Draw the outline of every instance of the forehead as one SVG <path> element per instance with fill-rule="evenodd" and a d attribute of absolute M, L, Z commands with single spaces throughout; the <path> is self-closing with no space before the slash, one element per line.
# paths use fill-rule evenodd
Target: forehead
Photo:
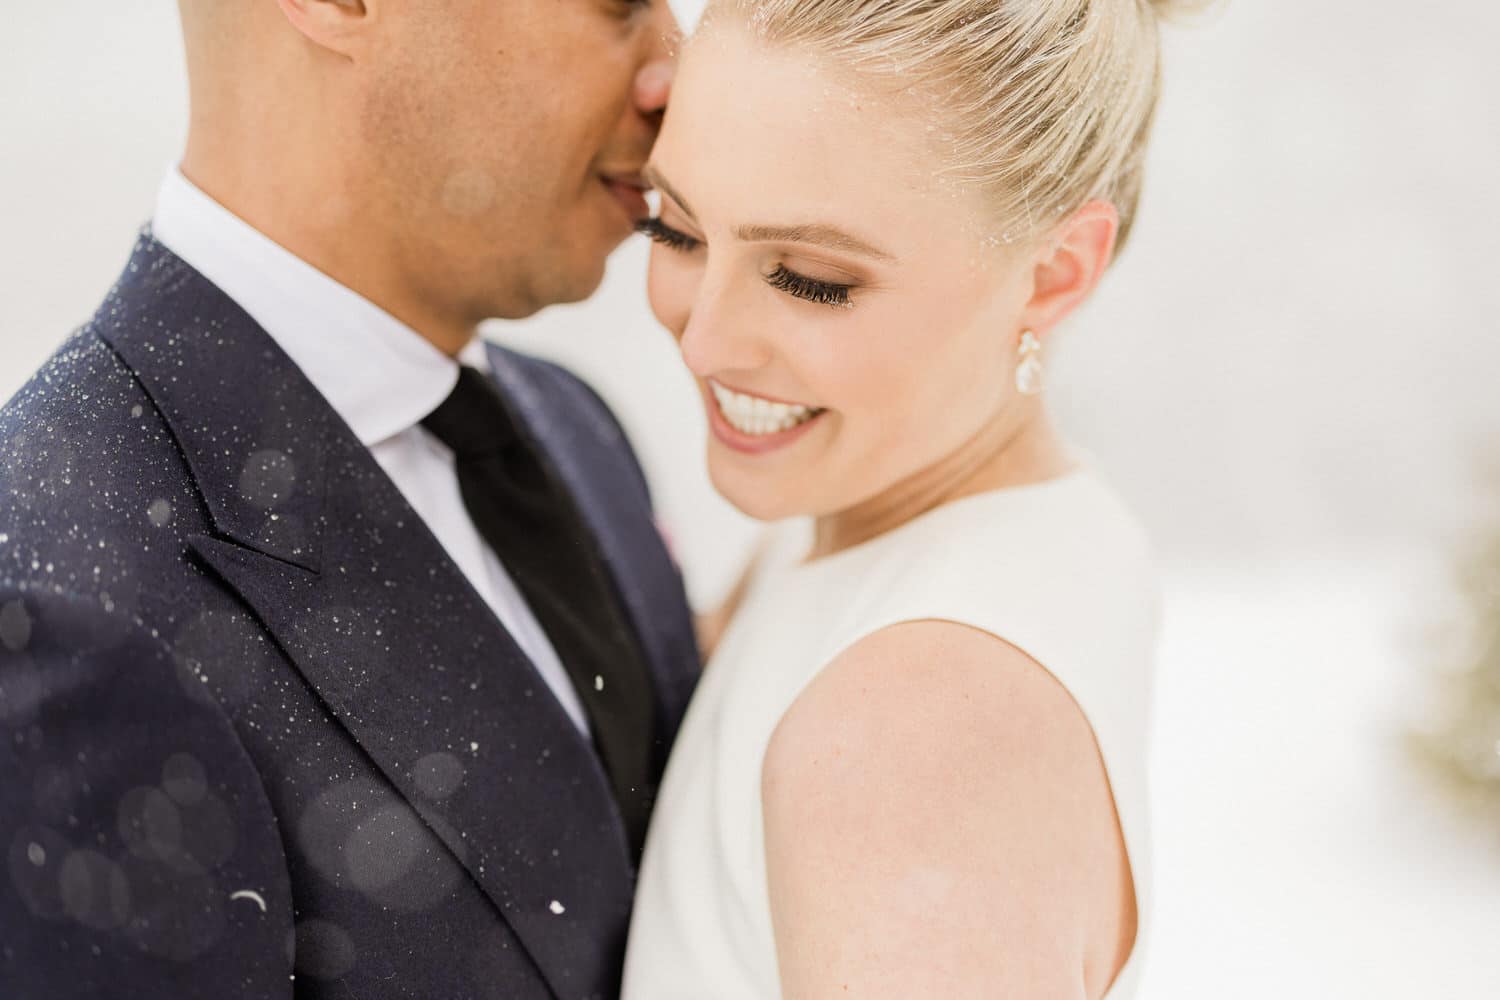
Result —
<path fill-rule="evenodd" d="M 653 161 L 705 224 L 718 215 L 730 223 L 771 221 L 765 215 L 840 216 L 851 222 L 878 219 L 938 192 L 937 160 L 927 151 L 923 126 L 904 104 L 898 84 L 862 79 L 830 65 L 826 57 L 800 49 L 763 44 L 732 20 L 702 30 L 685 49 Z"/>

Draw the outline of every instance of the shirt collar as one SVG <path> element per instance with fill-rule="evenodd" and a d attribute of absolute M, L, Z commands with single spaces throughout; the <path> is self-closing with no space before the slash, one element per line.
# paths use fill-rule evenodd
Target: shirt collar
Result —
<path fill-rule="evenodd" d="M 226 293 L 272 337 L 368 448 L 416 425 L 445 399 L 457 383 L 458 362 L 381 308 L 299 258 L 220 205 L 174 168 L 162 182 L 151 230 L 157 240 Z M 475 338 L 460 355 L 464 363 L 488 371 L 489 365 L 482 342 Z"/>

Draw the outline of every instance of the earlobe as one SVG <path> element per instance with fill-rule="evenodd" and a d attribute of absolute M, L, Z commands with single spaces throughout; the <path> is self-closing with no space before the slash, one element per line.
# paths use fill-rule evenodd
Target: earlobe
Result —
<path fill-rule="evenodd" d="M 373 19 L 375 0 L 275 0 L 289 23 L 312 43 L 341 55 L 349 55 L 355 41 Z"/>
<path fill-rule="evenodd" d="M 1099 199 L 1087 203 L 1054 233 L 1036 259 L 1034 266 L 1032 298 L 1028 301 L 1023 317 L 1023 326 L 1044 334 L 1057 325 L 1091 294 L 1107 269 L 1112 258 L 1119 225 L 1118 212 L 1113 204 Z"/>

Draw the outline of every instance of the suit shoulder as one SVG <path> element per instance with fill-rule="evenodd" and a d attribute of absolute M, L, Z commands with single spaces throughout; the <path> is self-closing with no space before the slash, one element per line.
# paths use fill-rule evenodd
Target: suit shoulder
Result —
<path fill-rule="evenodd" d="M 167 542 L 158 529 L 172 519 L 198 518 L 201 505 L 170 429 L 129 368 L 89 326 L 70 338 L 0 411 L 0 544 L 0 577 L 38 579 L 40 574 L 75 593 L 93 593 L 100 579 L 134 579 L 151 546 Z"/>
<path fill-rule="evenodd" d="M 0 409 L 0 455 L 7 459 L 0 470 L 8 469 L 14 452 L 31 443 L 67 438 L 70 443 L 86 446 L 90 440 L 98 441 L 98 434 L 124 427 L 141 417 L 151 402 L 134 375 L 96 331 L 92 322 L 71 334 Z M 32 436 L 24 433 L 28 429 L 36 431 Z"/>

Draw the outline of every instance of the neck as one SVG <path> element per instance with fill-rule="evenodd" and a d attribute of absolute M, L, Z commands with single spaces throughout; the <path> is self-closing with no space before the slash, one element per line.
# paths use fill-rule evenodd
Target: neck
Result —
<path fill-rule="evenodd" d="M 181 166 L 184 175 L 213 199 L 285 249 L 394 316 L 446 354 L 454 357 L 475 336 L 477 320 L 442 308 L 441 296 L 424 294 L 403 265 L 399 245 L 379 223 L 378 201 L 357 196 L 366 187 L 342 172 L 337 165 L 317 158 L 277 155 L 276 150 L 310 148 L 295 141 L 265 143 L 255 150 L 193 130 Z"/>
<path fill-rule="evenodd" d="M 1010 418 L 1000 416 L 954 451 L 933 464 L 901 480 L 875 496 L 845 510 L 818 518 L 811 559 L 830 555 L 882 535 L 943 504 L 981 492 L 1043 481 L 1067 472 L 1072 464 L 1065 445 L 1039 400 L 1025 404 L 1024 412 Z"/>

